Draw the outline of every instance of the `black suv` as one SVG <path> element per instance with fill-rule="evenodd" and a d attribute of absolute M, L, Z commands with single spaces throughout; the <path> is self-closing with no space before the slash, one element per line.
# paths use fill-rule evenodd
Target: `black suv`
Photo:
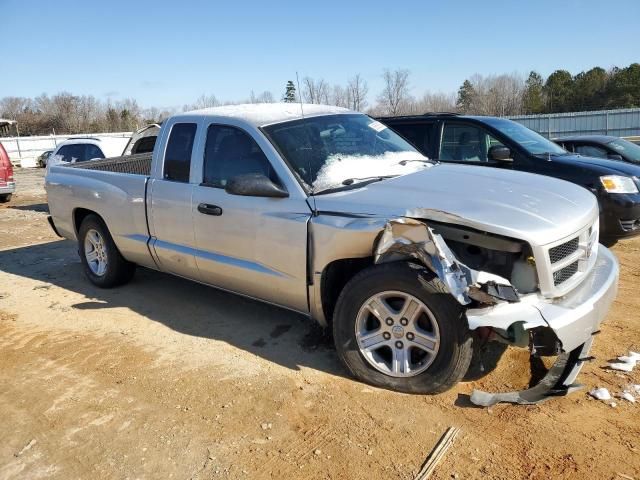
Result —
<path fill-rule="evenodd" d="M 613 160 L 585 157 L 568 152 L 554 143 L 520 124 L 504 118 L 450 114 L 426 114 L 412 116 L 384 117 L 378 119 L 408 140 L 428 157 L 439 161 L 498 168 L 504 168 L 540 174 L 566 180 L 589 189 L 597 196 L 600 207 L 600 236 L 602 243 L 613 244 L 618 239 L 640 234 L 640 166 Z"/>

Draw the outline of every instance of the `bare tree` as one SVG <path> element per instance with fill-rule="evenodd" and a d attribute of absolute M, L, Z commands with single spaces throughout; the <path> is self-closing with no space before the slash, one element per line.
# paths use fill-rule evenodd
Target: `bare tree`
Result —
<path fill-rule="evenodd" d="M 250 97 L 248 103 L 273 103 L 274 99 L 273 94 L 269 91 L 264 91 L 261 93 L 257 95 L 256 96 L 253 90 L 252 90 L 250 94 Z"/>
<path fill-rule="evenodd" d="M 379 94 L 378 99 L 380 108 L 385 114 L 392 115 L 397 115 L 404 112 L 409 106 L 411 99 L 409 88 L 409 78 L 410 72 L 406 69 L 400 69 L 393 71 L 385 69 L 382 76 L 384 81 L 383 91 Z"/>
<path fill-rule="evenodd" d="M 22 113 L 23 113 L 31 107 L 32 102 L 30 99 L 22 97 L 4 97 L 0 102 L 0 115 L 14 120 Z"/>
<path fill-rule="evenodd" d="M 522 76 L 516 73 L 508 74 L 484 76 L 476 74 L 468 79 L 475 92 L 469 109 L 469 113 L 499 116 L 516 115 L 522 112 L 523 108 L 523 99 L 525 88 L 525 82 Z"/>
<path fill-rule="evenodd" d="M 329 86 L 323 79 L 317 80 L 317 81 L 309 77 L 303 78 L 302 95 L 305 102 L 315 104 L 329 104 Z"/>
<path fill-rule="evenodd" d="M 366 99 L 368 94 L 368 83 L 363 79 L 359 73 L 358 73 L 348 81 L 347 92 L 349 103 L 349 108 L 356 111 L 362 111 L 366 109 L 368 104 Z"/>
<path fill-rule="evenodd" d="M 411 107 L 410 109 L 411 113 L 416 113 L 420 114 L 428 112 L 456 112 L 456 95 L 453 93 L 446 93 L 440 92 L 432 93 L 427 90 L 421 98 L 411 103 Z"/>
<path fill-rule="evenodd" d="M 334 85 L 332 90 L 331 101 L 330 103 L 333 105 L 346 108 L 349 108 L 350 104 L 349 91 L 340 85 Z"/>
<path fill-rule="evenodd" d="M 183 106 L 183 111 L 195 110 L 214 107 L 221 105 L 221 104 L 218 100 L 214 94 L 207 95 L 203 94 L 192 104 L 188 104 Z"/>

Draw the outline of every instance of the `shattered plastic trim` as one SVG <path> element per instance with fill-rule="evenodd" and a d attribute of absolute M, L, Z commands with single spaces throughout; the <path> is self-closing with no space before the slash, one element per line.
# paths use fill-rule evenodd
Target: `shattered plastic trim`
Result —
<path fill-rule="evenodd" d="M 376 264 L 400 260 L 412 257 L 417 259 L 435 273 L 445 284 L 449 291 L 460 304 L 468 305 L 473 299 L 483 304 L 493 305 L 502 300 L 510 302 L 518 302 L 519 298 L 514 288 L 507 279 L 487 272 L 475 270 L 458 261 L 440 234 L 436 234 L 426 223 L 410 218 L 397 218 L 387 222 L 374 251 L 374 260 Z"/>

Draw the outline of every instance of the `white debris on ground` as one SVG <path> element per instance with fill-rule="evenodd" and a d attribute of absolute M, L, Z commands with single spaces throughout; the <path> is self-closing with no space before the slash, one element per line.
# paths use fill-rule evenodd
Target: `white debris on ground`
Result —
<path fill-rule="evenodd" d="M 610 400 L 612 398 L 607 388 L 602 387 L 593 390 L 589 392 L 590 395 L 595 398 L 599 400 L 605 401 Z"/>
<path fill-rule="evenodd" d="M 627 372 L 631 372 L 638 362 L 640 362 L 640 353 L 629 351 L 629 354 L 625 356 L 618 356 L 617 359 L 620 362 L 610 362 L 608 365 L 610 369 Z"/>
<path fill-rule="evenodd" d="M 630 372 L 632 371 L 635 365 L 627 363 L 621 362 L 618 363 L 609 363 L 608 365 L 610 369 L 619 371 Z"/>
<path fill-rule="evenodd" d="M 625 390 L 625 391 L 618 395 L 619 397 L 632 403 L 634 403 L 637 401 L 636 400 L 632 393 L 629 392 Z"/>
<path fill-rule="evenodd" d="M 631 372 L 640 361 L 640 353 L 629 350 L 628 355 L 622 355 L 617 357 L 618 362 L 608 362 L 608 369 L 626 372 Z M 630 384 L 623 391 L 615 394 L 615 397 L 622 399 L 634 404 L 640 399 L 640 384 Z M 593 389 L 589 392 L 589 396 L 607 403 L 612 407 L 618 405 L 612 401 L 612 396 L 607 388 L 601 387 Z"/>

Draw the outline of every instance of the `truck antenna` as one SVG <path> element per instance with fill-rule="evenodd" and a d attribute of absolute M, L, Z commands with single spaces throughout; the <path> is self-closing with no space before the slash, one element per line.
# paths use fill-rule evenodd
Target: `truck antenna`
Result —
<path fill-rule="evenodd" d="M 304 119 L 303 101 L 302 103 L 302 100 L 300 86 L 298 73 L 296 70 L 296 79 L 298 91 L 299 101 L 301 110 L 301 114 Z"/>

